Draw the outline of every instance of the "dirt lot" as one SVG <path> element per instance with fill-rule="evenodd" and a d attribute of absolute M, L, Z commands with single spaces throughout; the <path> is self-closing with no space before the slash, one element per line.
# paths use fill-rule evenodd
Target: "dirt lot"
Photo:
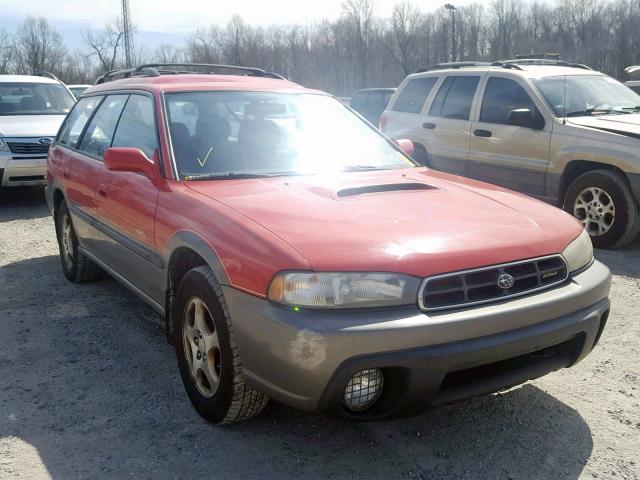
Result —
<path fill-rule="evenodd" d="M 39 189 L 0 192 L 0 479 L 141 478 L 466 478 L 499 479 L 561 478 L 640 479 L 640 247 L 596 254 L 613 270 L 612 313 L 602 341 L 594 353 L 574 369 L 562 371 L 503 393 L 432 411 L 417 418 L 373 424 L 340 423 L 271 403 L 261 418 L 225 429 L 206 424 L 191 408 L 180 382 L 172 348 L 166 343 L 159 316 L 112 279 L 76 286 L 62 277 L 53 226 Z"/>

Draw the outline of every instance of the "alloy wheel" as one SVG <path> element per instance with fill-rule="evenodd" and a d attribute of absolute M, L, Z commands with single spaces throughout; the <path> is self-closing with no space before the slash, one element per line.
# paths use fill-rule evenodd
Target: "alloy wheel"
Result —
<path fill-rule="evenodd" d="M 184 313 L 183 330 L 182 334 L 184 355 L 192 378 L 200 394 L 207 398 L 214 397 L 219 387 L 221 368 L 221 357 L 219 339 L 211 313 L 203 300 L 198 297 L 192 297 L 187 303 Z"/>
<path fill-rule="evenodd" d="M 64 261 L 67 268 L 71 270 L 73 266 L 73 234 L 72 227 L 69 215 L 65 213 L 62 220 L 62 230 L 61 234 L 62 252 Z"/>
<path fill-rule="evenodd" d="M 597 187 L 588 187 L 581 191 L 574 202 L 574 216 L 581 221 L 588 233 L 593 236 L 598 236 L 606 234 L 612 227 L 615 220 L 615 206 L 612 198 L 608 192 L 601 188 Z"/>

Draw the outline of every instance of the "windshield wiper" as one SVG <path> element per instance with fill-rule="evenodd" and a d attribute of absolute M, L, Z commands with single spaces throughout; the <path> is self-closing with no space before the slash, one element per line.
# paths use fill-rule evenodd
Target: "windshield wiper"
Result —
<path fill-rule="evenodd" d="M 285 172 L 263 173 L 239 172 L 235 172 L 227 172 L 211 173 L 195 175 L 185 176 L 185 181 L 200 180 L 227 179 L 244 179 L 267 178 L 294 175 L 297 173 L 289 171 Z"/>
<path fill-rule="evenodd" d="M 595 113 L 596 114 L 613 114 L 611 113 L 620 114 L 625 114 L 630 112 L 620 110 L 610 109 L 589 109 L 582 111 L 577 111 L 569 112 L 564 115 L 567 117 L 587 116 L 591 116 Z"/>
<path fill-rule="evenodd" d="M 624 110 L 639 111 L 640 111 L 640 105 L 632 107 L 625 107 L 621 108 Z"/>

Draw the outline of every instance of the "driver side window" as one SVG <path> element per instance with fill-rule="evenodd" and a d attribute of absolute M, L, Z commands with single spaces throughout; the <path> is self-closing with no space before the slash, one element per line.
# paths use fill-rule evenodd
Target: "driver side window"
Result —
<path fill-rule="evenodd" d="M 480 118 L 480 122 L 508 125 L 508 120 L 509 114 L 512 110 L 523 109 L 529 109 L 534 116 L 540 116 L 540 114 L 531 98 L 524 88 L 518 83 L 510 79 L 499 77 L 491 77 L 488 81 L 485 90 L 481 109 Z"/>

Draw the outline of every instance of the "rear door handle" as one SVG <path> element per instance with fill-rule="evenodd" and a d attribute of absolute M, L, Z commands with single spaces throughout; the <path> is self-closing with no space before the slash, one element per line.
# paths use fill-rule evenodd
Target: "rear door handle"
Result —
<path fill-rule="evenodd" d="M 480 129 L 476 129 L 473 133 L 475 136 L 482 137 L 490 137 L 492 136 L 492 132 L 487 130 Z"/>
<path fill-rule="evenodd" d="M 422 124 L 422 127 L 426 129 L 435 129 L 437 125 L 431 122 L 426 122 Z"/>
<path fill-rule="evenodd" d="M 104 197 L 107 193 L 107 188 L 106 184 L 100 184 L 98 187 L 97 191 L 99 195 Z"/>

